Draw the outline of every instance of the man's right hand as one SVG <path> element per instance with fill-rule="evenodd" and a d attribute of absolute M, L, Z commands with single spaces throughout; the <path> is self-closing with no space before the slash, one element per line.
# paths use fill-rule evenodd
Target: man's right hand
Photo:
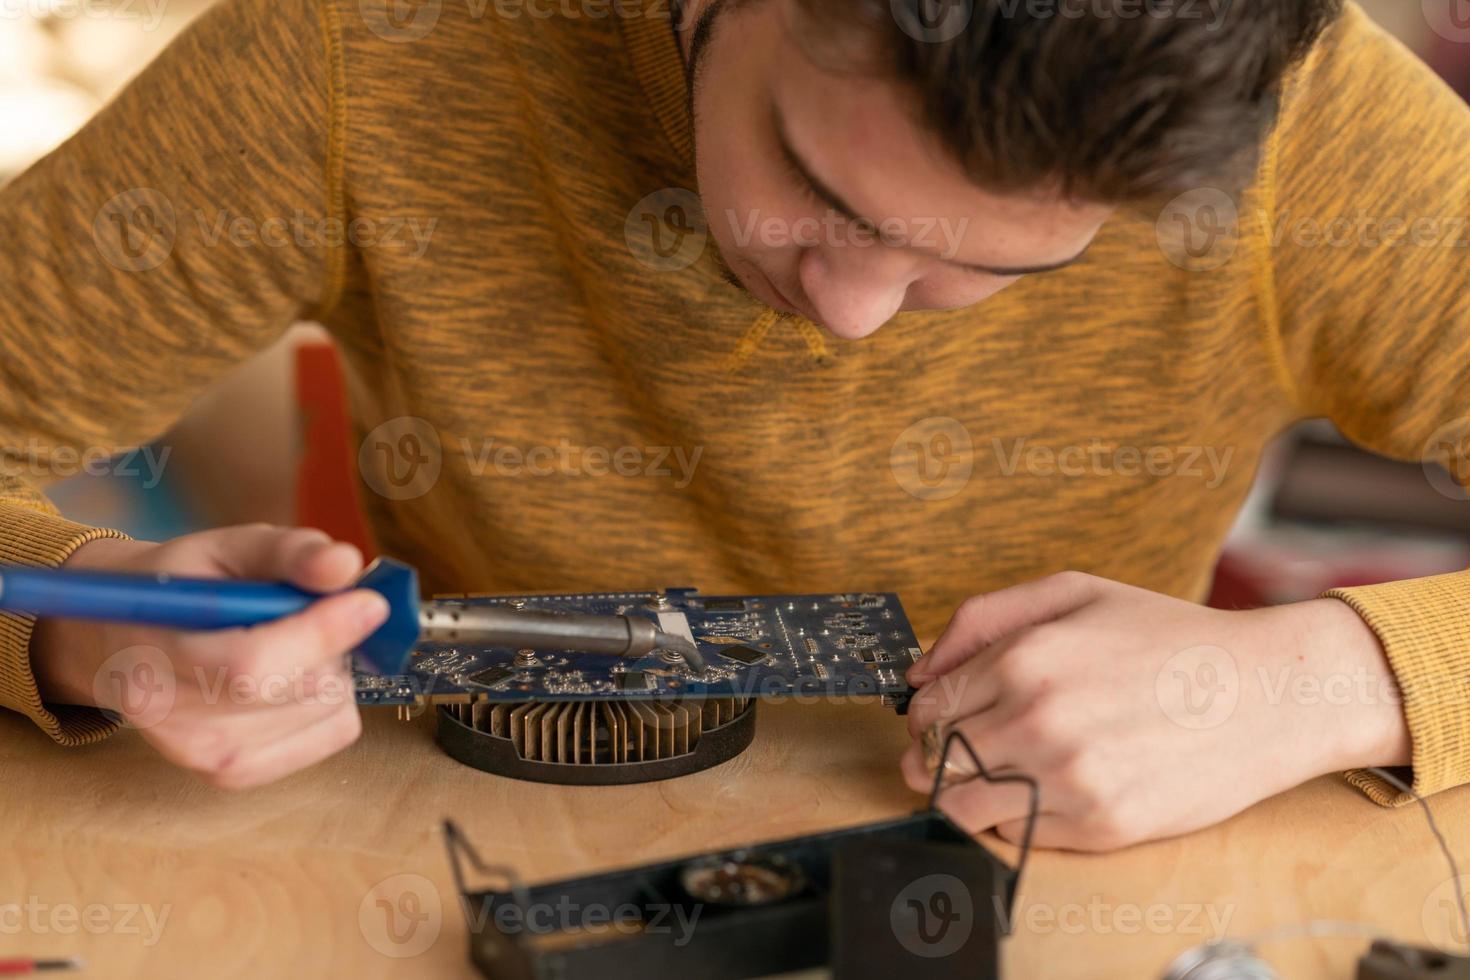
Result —
<path fill-rule="evenodd" d="M 362 731 L 347 654 L 382 624 L 389 612 L 385 599 L 368 589 L 344 592 L 362 572 L 363 558 L 356 548 L 314 530 L 252 525 L 201 532 L 160 544 L 104 538 L 84 544 L 64 563 L 67 568 L 288 582 L 312 592 L 333 593 L 297 615 L 254 627 L 208 632 L 181 632 L 141 626 L 48 619 L 38 621 L 31 642 L 32 667 L 46 703 L 92 705 L 105 708 L 139 731 L 167 760 L 195 772 L 211 785 L 236 789 L 265 784 L 314 764 L 353 743 Z"/>

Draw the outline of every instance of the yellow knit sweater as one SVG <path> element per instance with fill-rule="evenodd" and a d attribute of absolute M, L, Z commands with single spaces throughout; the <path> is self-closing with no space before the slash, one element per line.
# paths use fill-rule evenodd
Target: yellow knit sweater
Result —
<path fill-rule="evenodd" d="M 130 447 L 160 434 L 208 384 L 301 318 L 319 318 L 343 347 L 370 521 L 384 550 L 418 563 L 431 590 L 575 590 L 689 584 L 708 590 L 894 589 L 931 636 L 965 596 L 1070 567 L 1198 600 L 1266 442 L 1297 419 L 1326 415 L 1362 445 L 1401 460 L 1454 451 L 1444 427 L 1470 412 L 1470 229 L 1470 110 L 1353 7 L 1292 80 L 1258 180 L 1236 202 L 1229 234 L 1231 205 L 1209 190 L 1181 207 L 1195 222 L 1191 256 L 1170 242 L 1174 211 L 1138 207 L 1115 215 L 1079 266 L 1025 280 L 973 310 L 902 316 L 867 341 L 839 342 L 803 320 L 779 318 L 721 279 L 687 192 L 696 189 L 681 63 L 663 6 L 650 0 L 608 7 L 638 16 L 539 17 L 518 6 L 431 0 L 406 17 L 390 0 L 223 0 L 78 136 L 0 192 L 0 447 L 0 561 L 56 564 L 97 531 L 60 520 L 26 478 L 66 450 Z M 1341 592 L 1380 635 L 1406 694 L 1417 788 L 1428 793 L 1470 779 L 1470 701 L 1452 695 L 1470 675 L 1470 573 Z M 41 704 L 28 663 L 29 619 L 0 616 L 0 705 L 26 713 L 62 743 L 91 742 L 110 730 L 95 711 Z M 1407 241 L 1391 221 L 1439 223 Z M 1378 801 L 1393 801 L 1390 788 L 1353 776 Z"/>

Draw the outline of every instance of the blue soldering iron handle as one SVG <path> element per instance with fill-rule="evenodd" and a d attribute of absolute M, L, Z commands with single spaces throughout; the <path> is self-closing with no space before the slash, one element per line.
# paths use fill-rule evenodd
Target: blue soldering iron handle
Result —
<path fill-rule="evenodd" d="M 165 574 L 141 575 L 18 566 L 0 566 L 0 609 L 30 613 L 36 616 L 139 624 L 186 630 L 210 630 L 251 626 L 284 618 L 308 607 L 318 597 L 286 584 L 220 579 L 181 578 Z"/>
<path fill-rule="evenodd" d="M 46 617 L 139 624 L 184 630 L 210 630 L 254 626 L 298 613 L 322 597 L 287 584 L 236 580 L 187 578 L 168 575 L 135 575 L 41 567 L 0 565 L 0 609 Z M 417 575 L 411 567 L 381 558 L 369 568 L 354 587 L 371 589 L 384 595 L 390 606 L 390 619 L 355 651 L 368 668 L 380 673 L 401 674 L 418 635 Z"/>

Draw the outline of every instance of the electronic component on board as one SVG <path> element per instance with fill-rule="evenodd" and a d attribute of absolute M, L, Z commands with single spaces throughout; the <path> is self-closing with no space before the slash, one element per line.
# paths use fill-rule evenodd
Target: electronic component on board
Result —
<path fill-rule="evenodd" d="M 515 670 L 510 667 L 501 665 L 484 669 L 468 677 L 472 683 L 486 687 L 493 687 L 515 675 Z"/>
<path fill-rule="evenodd" d="M 652 677 L 641 671 L 625 671 L 615 676 L 615 685 L 618 690 L 624 692 L 646 692 L 652 688 Z"/>
<path fill-rule="evenodd" d="M 719 655 L 728 659 L 750 666 L 771 660 L 769 654 L 763 651 L 742 645 L 735 645 L 719 649 Z"/>
<path fill-rule="evenodd" d="M 441 597 L 430 607 L 443 623 L 416 646 L 406 675 L 356 675 L 358 703 L 396 707 L 404 718 L 421 704 L 437 707 L 439 744 L 455 759 L 484 771 L 520 779 L 573 784 L 613 784 L 671 778 L 721 764 L 743 751 L 753 737 L 757 699 L 790 696 L 875 697 L 903 712 L 911 693 L 902 674 L 918 645 L 896 596 L 885 594 L 701 596 L 691 589 L 657 592 Z M 629 634 L 657 639 L 629 655 L 521 646 L 487 646 L 469 632 L 454 632 L 454 623 L 503 622 L 512 612 L 522 622 L 551 630 L 559 618 L 603 624 L 627 620 Z"/>
<path fill-rule="evenodd" d="M 406 673 L 379 677 L 357 673 L 357 697 L 362 706 L 438 705 L 487 700 L 515 701 L 714 697 L 778 697 L 787 695 L 880 696 L 903 708 L 909 692 L 900 670 L 884 674 L 878 685 L 871 664 L 907 664 L 918 645 L 898 598 L 890 594 L 703 596 L 688 588 L 663 591 L 507 596 L 443 596 L 432 604 L 436 616 L 448 622 L 501 621 L 512 610 L 527 624 L 579 617 L 603 622 L 621 616 L 661 638 L 660 646 L 632 656 L 611 657 L 604 653 L 487 646 L 468 634 L 452 635 L 452 629 L 429 633 L 415 648 Z M 824 657 L 823 650 L 846 652 L 840 660 Z M 649 677 L 646 686 L 629 674 Z"/>

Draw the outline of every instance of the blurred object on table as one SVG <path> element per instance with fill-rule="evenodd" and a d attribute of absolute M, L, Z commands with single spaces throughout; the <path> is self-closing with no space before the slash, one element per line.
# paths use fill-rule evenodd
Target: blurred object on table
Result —
<path fill-rule="evenodd" d="M 1355 448 L 1328 423 L 1318 421 L 1300 426 L 1283 436 L 1267 454 L 1251 496 L 1228 541 L 1218 568 L 1210 604 L 1222 608 L 1248 608 L 1309 599 L 1328 589 L 1448 573 L 1470 567 L 1470 501 L 1438 464 L 1391 461 Z"/>

